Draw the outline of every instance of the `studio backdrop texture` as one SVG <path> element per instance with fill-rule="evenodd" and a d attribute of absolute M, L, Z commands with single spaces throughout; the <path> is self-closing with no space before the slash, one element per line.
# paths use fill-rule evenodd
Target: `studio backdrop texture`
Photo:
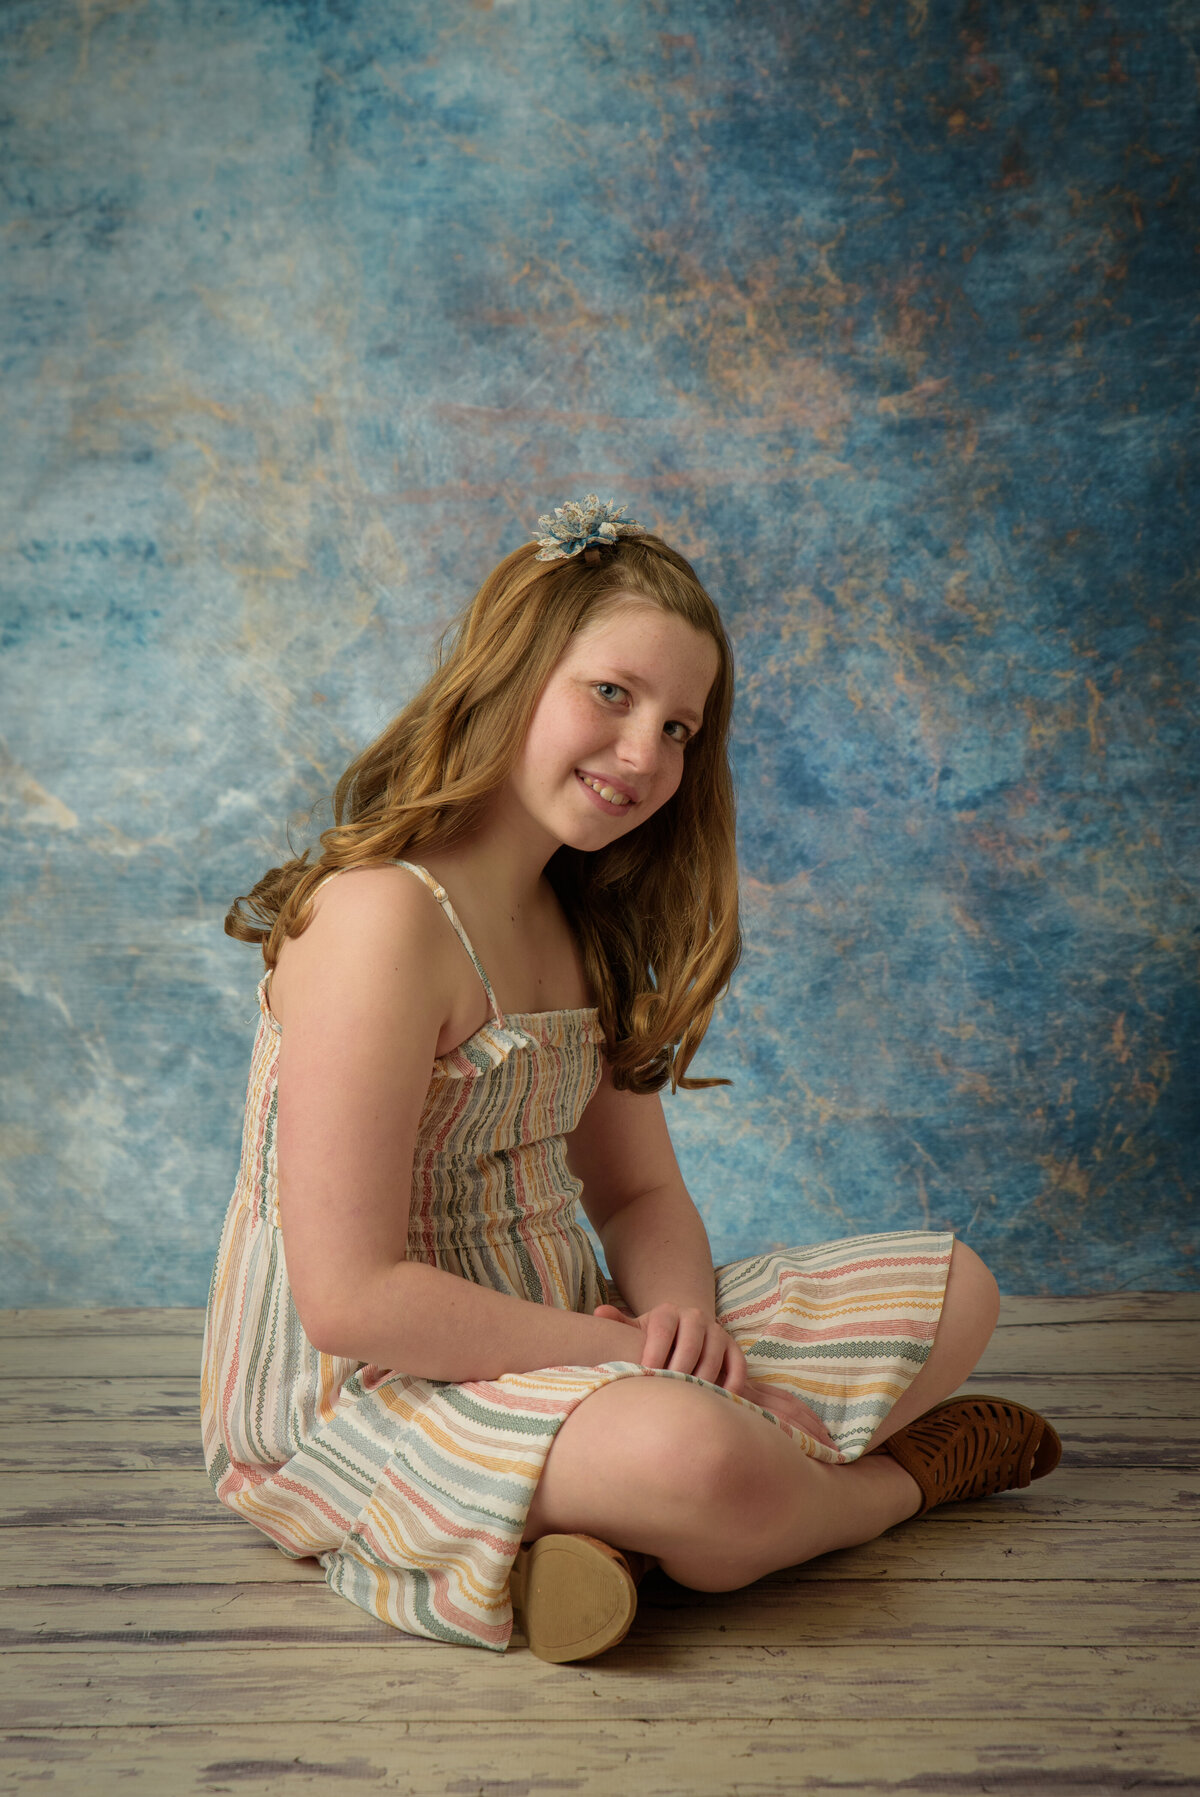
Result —
<path fill-rule="evenodd" d="M 957 1229 L 1012 1292 L 1077 1293 L 1196 1284 L 1198 842 L 1194 529 L 1197 11 L 1186 0 L 818 5 L 814 0 L 660 0 L 608 8 L 573 0 L 221 0 L 10 1 L 0 11 L 0 257 L 4 1087 L 1 1305 L 202 1305 L 236 1166 L 260 958 L 221 933 L 229 901 L 328 821 L 327 797 L 344 766 L 423 682 L 439 631 L 549 506 L 590 491 L 614 499 L 689 555 L 726 616 L 740 671 L 735 736 L 746 954 L 694 1069 L 734 1084 L 665 1101 L 680 1160 L 721 1259 L 887 1228 Z"/>

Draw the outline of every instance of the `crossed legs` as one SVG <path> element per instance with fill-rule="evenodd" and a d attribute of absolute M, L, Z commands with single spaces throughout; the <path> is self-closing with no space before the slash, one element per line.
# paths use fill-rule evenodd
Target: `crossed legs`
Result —
<path fill-rule="evenodd" d="M 670 1577 L 697 1590 L 728 1591 L 816 1555 L 871 1539 L 917 1511 L 921 1497 L 915 1481 L 888 1455 L 864 1457 L 844 1467 L 814 1461 L 796 1442 L 755 1413 L 698 1387 L 671 1380 L 628 1379 L 603 1387 L 581 1403 L 562 1425 L 550 1449 L 527 1522 L 526 1541 L 548 1533 L 582 1533 L 656 1556 Z M 972 1250 L 955 1242 L 942 1312 L 929 1359 L 871 1439 L 871 1448 L 957 1389 L 976 1363 L 995 1326 L 999 1303 L 995 1281 Z"/>

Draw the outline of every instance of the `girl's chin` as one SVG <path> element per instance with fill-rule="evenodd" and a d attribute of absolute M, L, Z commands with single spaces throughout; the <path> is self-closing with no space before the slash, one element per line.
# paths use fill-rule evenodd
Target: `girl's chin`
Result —
<path fill-rule="evenodd" d="M 537 824 L 563 846 L 583 852 L 596 852 L 629 833 L 649 816 L 644 805 L 629 808 L 635 815 L 602 803 L 577 778 L 573 784 L 582 801 L 574 795 L 530 795 L 522 807 Z"/>
<path fill-rule="evenodd" d="M 598 812 L 586 818 L 563 819 L 557 833 L 564 845 L 584 852 L 596 852 L 628 834 L 636 827 L 630 819 L 617 816 L 606 816 Z"/>

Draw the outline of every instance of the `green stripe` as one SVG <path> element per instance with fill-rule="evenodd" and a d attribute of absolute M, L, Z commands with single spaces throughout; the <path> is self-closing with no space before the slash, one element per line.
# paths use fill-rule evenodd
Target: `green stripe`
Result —
<path fill-rule="evenodd" d="M 929 1345 L 908 1341 L 888 1341 L 876 1340 L 800 1345 L 759 1340 L 746 1350 L 748 1358 L 788 1361 L 807 1360 L 828 1360 L 852 1358 L 871 1360 L 895 1357 L 921 1364 L 928 1358 Z"/>
<path fill-rule="evenodd" d="M 465 1418 L 514 1435 L 536 1438 L 552 1437 L 561 1425 L 562 1417 L 546 1418 L 526 1416 L 506 1409 L 502 1412 L 474 1400 L 461 1389 L 447 1385 L 441 1388 L 439 1396 L 453 1410 Z"/>

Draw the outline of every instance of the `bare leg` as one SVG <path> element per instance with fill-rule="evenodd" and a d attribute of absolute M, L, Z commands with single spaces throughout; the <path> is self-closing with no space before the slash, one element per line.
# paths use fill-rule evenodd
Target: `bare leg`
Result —
<path fill-rule="evenodd" d="M 656 1556 L 670 1576 L 698 1590 L 731 1590 L 819 1554 L 872 1539 L 916 1511 L 921 1497 L 914 1480 L 885 1454 L 836 1468 L 814 1460 L 794 1440 L 759 1415 L 697 1387 L 672 1381 L 627 1379 L 604 1387 L 578 1406 L 558 1432 L 546 1461 L 527 1523 L 526 1541 L 550 1532 L 581 1532 Z M 961 1385 L 991 1334 L 998 1306 L 995 1282 L 974 1253 L 956 1242 L 941 1319 L 927 1363 L 872 1439 L 873 1446 Z"/>
<path fill-rule="evenodd" d="M 835 1548 L 871 1539 L 917 1510 L 921 1497 L 914 1480 L 886 1455 L 840 1467 L 815 1462 L 793 1438 L 749 1408 L 736 1407 L 702 1388 L 667 1381 L 628 1379 L 604 1387 L 580 1404 L 559 1430 L 545 1465 L 526 1528 L 527 1541 L 545 1533 L 579 1532 L 656 1556 L 670 1576 L 699 1590 L 733 1590 L 771 1572 Z"/>

